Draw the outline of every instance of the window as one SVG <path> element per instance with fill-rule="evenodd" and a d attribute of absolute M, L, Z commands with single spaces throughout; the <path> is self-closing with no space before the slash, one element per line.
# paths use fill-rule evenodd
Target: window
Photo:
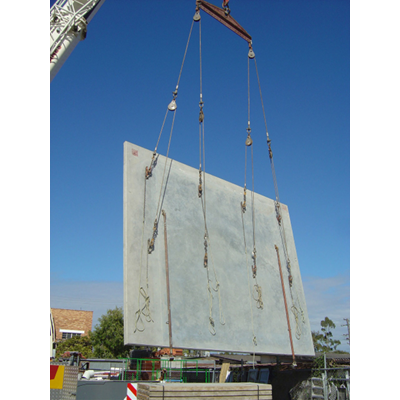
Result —
<path fill-rule="evenodd" d="M 63 340 L 72 338 L 74 336 L 80 336 L 86 332 L 82 330 L 74 330 L 64 329 L 60 329 L 60 333 L 62 333 L 62 338 Z"/>
<path fill-rule="evenodd" d="M 73 337 L 74 336 L 81 336 L 81 333 L 71 332 L 62 332 L 62 339 L 69 339 Z"/>

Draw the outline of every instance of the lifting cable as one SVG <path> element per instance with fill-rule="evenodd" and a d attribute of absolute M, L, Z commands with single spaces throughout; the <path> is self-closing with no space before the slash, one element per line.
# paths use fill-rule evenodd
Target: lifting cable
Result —
<path fill-rule="evenodd" d="M 203 265 L 207 273 L 207 287 L 209 306 L 209 330 L 213 337 L 216 333 L 215 322 L 213 318 L 213 291 L 218 293 L 219 305 L 219 318 L 221 325 L 225 325 L 225 323 L 221 301 L 220 284 L 217 275 L 211 251 L 210 240 L 207 224 L 206 209 L 206 186 L 205 163 L 205 144 L 204 121 L 204 113 L 203 109 L 204 105 L 202 91 L 202 62 L 201 29 L 201 18 L 199 13 L 197 10 L 192 20 L 199 22 L 199 43 L 200 87 L 200 98 L 199 105 L 200 109 L 199 114 L 199 175 L 198 196 L 201 201 L 204 224 L 204 258 Z M 212 280 L 210 279 L 209 262 L 209 252 L 215 281 L 215 289 L 212 285 Z"/>
<path fill-rule="evenodd" d="M 247 246 L 246 242 L 245 229 L 243 214 L 244 214 L 243 209 L 241 211 L 243 235 L 244 239 L 244 245 L 246 264 L 246 272 L 248 279 L 249 299 L 251 313 L 251 317 L 253 334 L 253 341 L 254 345 L 257 345 L 256 338 L 254 331 L 253 313 L 253 309 L 251 305 L 251 296 L 250 279 L 249 277 L 250 275 L 248 263 Z M 262 300 L 259 307 L 257 304 L 257 308 L 262 308 Z"/>
<path fill-rule="evenodd" d="M 166 170 L 171 142 L 175 119 L 177 106 L 176 101 L 179 85 L 188 48 L 192 32 L 194 21 L 192 21 L 183 59 L 175 89 L 173 93 L 173 99 L 168 105 L 155 148 L 153 152 L 149 167 L 145 166 L 144 183 L 143 218 L 142 229 L 141 252 L 139 279 L 139 289 L 138 308 L 136 313 L 134 334 L 136 331 L 143 332 L 145 329 L 143 318 L 148 322 L 154 322 L 151 317 L 150 305 L 148 263 L 148 255 L 154 251 L 155 240 L 158 234 L 158 223 L 160 219 L 163 200 L 165 196 L 167 186 L 167 182 L 164 184 Z M 146 289 L 141 284 L 143 260 L 144 233 L 146 214 L 146 190 L 147 180 L 151 177 L 158 160 L 158 155 L 157 151 L 169 110 L 173 112 L 173 116 L 164 167 L 158 202 L 152 234 L 152 238 L 148 240 L 147 244 L 146 267 Z M 144 299 L 144 306 L 140 305 Z"/>
<path fill-rule="evenodd" d="M 147 293 L 149 292 L 148 267 L 148 254 L 146 250 L 146 289 L 142 286 L 141 282 L 142 276 L 143 252 L 144 232 L 145 227 L 146 203 L 146 184 L 147 178 L 145 174 L 144 179 L 144 184 L 143 213 L 142 224 L 141 247 L 140 269 L 139 276 L 138 306 L 138 309 L 135 314 L 135 327 L 134 334 L 136 331 L 143 332 L 145 329 L 145 325 L 142 316 L 144 317 L 147 322 L 154 322 L 151 317 L 150 304 L 150 298 Z M 141 300 L 142 296 L 144 300 L 144 304 L 145 305 L 141 306 Z"/>
<path fill-rule="evenodd" d="M 298 307 L 295 306 L 295 300 L 293 296 L 293 279 L 291 269 L 291 265 L 288 251 L 283 219 L 281 213 L 281 206 L 274 164 L 273 155 L 271 147 L 271 140 L 269 136 L 266 119 L 261 87 L 257 65 L 256 59 L 254 54 L 254 59 L 257 78 L 265 126 L 267 139 L 268 149 L 272 172 L 274 186 L 276 199 L 275 204 L 276 219 L 277 219 L 285 257 L 290 291 L 292 305 L 291 309 L 294 315 L 296 323 L 296 339 L 300 339 L 302 330 L 299 321 L 300 315 L 304 325 L 305 322 L 304 312 L 300 304 L 298 295 L 296 291 L 296 298 Z"/>
<path fill-rule="evenodd" d="M 253 142 L 251 137 L 250 114 L 250 59 L 253 56 L 249 53 L 247 58 L 248 60 L 247 64 L 248 98 L 248 112 L 247 137 L 245 143 L 245 167 L 243 203 L 241 201 L 241 214 L 243 234 L 246 263 L 246 272 L 248 280 L 249 306 L 250 304 L 252 330 L 253 336 L 253 364 L 254 366 L 255 346 L 257 346 L 257 341 L 254 328 L 254 323 L 253 310 L 251 298 L 253 298 L 256 302 L 258 309 L 263 309 L 262 294 L 262 290 L 260 285 L 258 285 L 257 278 L 256 244 L 255 231 L 255 215 L 254 192 L 254 165 Z M 247 159 L 248 147 L 251 147 L 251 167 L 252 181 L 251 204 L 253 243 L 252 257 L 253 263 L 251 268 L 251 272 L 248 263 L 248 256 L 245 230 L 244 215 L 247 209 L 246 199 L 247 191 L 247 186 L 246 182 L 247 178 Z M 250 275 L 251 273 L 255 283 L 252 291 L 250 281 Z"/>
<path fill-rule="evenodd" d="M 188 48 L 192 32 L 194 21 L 192 22 L 187 42 L 177 82 L 175 90 L 172 94 L 173 94 L 173 99 L 169 104 L 165 115 L 163 123 L 157 143 L 153 156 L 152 161 L 156 152 L 157 148 L 164 126 L 168 111 L 173 111 L 173 117 L 166 156 L 165 161 L 160 191 L 158 203 L 153 227 L 153 233 L 151 238 L 148 243 L 148 252 L 151 253 L 154 249 L 155 240 L 158 234 L 158 224 L 160 217 L 162 204 L 161 200 L 165 195 L 166 189 L 166 185 L 165 185 L 163 194 L 163 189 L 165 177 L 166 168 L 168 160 L 169 153 L 172 136 L 176 113 L 177 106 L 176 101 L 179 85 Z M 151 174 L 153 166 L 151 161 L 150 167 L 145 170 L 150 171 L 150 175 Z"/>
<path fill-rule="evenodd" d="M 257 304 L 257 308 L 263 309 L 262 294 L 262 289 L 257 280 L 257 272 L 256 249 L 255 220 L 255 207 L 254 198 L 255 194 L 254 175 L 254 165 L 253 142 L 251 137 L 250 116 L 250 58 L 254 58 L 254 52 L 248 54 L 248 118 L 247 137 L 245 143 L 245 168 L 244 191 L 244 199 L 241 203 L 242 215 L 242 220 L 244 239 L 246 244 L 244 225 L 244 220 L 243 215 L 247 209 L 246 201 L 247 189 L 246 181 L 247 175 L 247 157 L 248 147 L 251 147 L 251 157 L 252 179 L 252 189 L 251 198 L 252 216 L 253 243 L 252 260 L 253 260 L 252 273 L 255 280 L 255 284 L 253 288 L 253 297 Z"/>

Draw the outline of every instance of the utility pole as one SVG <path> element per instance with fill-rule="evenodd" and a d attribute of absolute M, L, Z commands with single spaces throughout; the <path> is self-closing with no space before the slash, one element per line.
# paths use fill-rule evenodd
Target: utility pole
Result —
<path fill-rule="evenodd" d="M 344 318 L 344 321 L 346 321 L 346 324 L 340 326 L 347 326 L 348 332 L 349 333 L 342 335 L 346 337 L 346 341 L 347 339 L 349 346 L 350 344 L 350 320 L 348 318 Z"/>

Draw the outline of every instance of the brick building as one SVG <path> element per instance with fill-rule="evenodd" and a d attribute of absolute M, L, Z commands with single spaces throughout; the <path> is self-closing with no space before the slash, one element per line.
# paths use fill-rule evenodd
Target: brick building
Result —
<path fill-rule="evenodd" d="M 55 342 L 67 339 L 77 335 L 82 336 L 87 336 L 92 327 L 93 311 L 72 310 L 66 309 L 51 308 L 51 311 L 54 323 L 55 338 Z"/>

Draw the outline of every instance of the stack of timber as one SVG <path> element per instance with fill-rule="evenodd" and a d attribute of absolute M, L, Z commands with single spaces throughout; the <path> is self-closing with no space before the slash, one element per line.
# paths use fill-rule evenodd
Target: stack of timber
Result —
<path fill-rule="evenodd" d="M 137 400 L 181 400 L 185 399 L 196 400 L 225 400 L 229 399 L 246 400 L 272 400 L 272 386 L 269 384 L 245 383 L 138 383 Z"/>

